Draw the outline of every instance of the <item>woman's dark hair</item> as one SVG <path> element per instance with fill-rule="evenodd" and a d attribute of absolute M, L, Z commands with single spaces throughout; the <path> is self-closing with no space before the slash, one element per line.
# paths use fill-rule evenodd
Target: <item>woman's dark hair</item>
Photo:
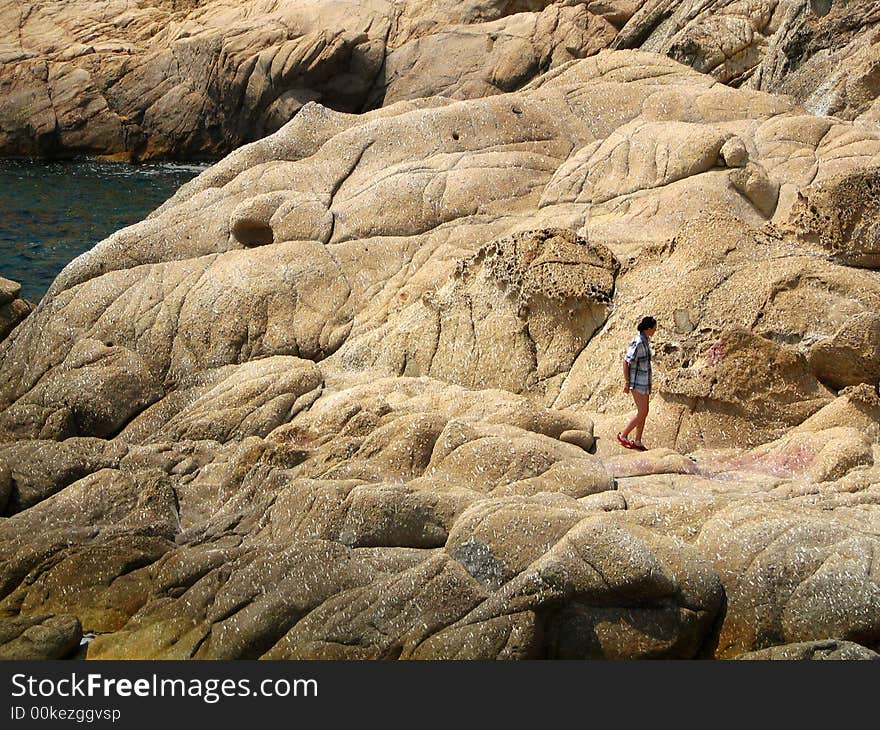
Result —
<path fill-rule="evenodd" d="M 647 316 L 642 319 L 637 328 L 639 332 L 643 332 L 656 326 L 657 325 L 656 318 L 649 316 Z"/>

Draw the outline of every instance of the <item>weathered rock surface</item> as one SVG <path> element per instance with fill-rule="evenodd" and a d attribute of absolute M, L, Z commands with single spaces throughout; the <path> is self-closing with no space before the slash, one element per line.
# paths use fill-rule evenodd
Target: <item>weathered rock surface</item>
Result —
<path fill-rule="evenodd" d="M 838 390 L 855 385 L 880 383 L 880 314 L 873 312 L 867 312 L 851 318 L 831 337 L 816 344 L 812 349 L 810 355 L 810 363 L 811 369 L 821 381 Z"/>
<path fill-rule="evenodd" d="M 4 36 L 0 152 L 4 154 L 51 154 L 84 152 L 145 158 L 219 153 L 280 127 L 307 101 L 328 98 L 342 110 L 357 111 L 380 69 L 392 18 L 391 4 L 381 1 L 367 3 L 285 2 L 257 8 L 223 0 L 218 2 L 170 3 L 149 0 L 137 3 L 86 2 L 73 6 L 49 2 L 33 3 L 22 13 L 13 1 L 0 6 Z"/>
<path fill-rule="evenodd" d="M 880 269 L 880 232 L 877 225 L 877 217 L 880 210 L 880 187 L 875 169 L 868 169 L 851 172 L 839 172 L 813 187 L 805 194 L 798 194 L 798 199 L 792 209 L 787 226 L 803 239 L 817 242 L 825 248 L 838 260 L 849 265 Z"/>
<path fill-rule="evenodd" d="M 616 28 L 589 3 L 536 2 L 519 5 L 546 6 L 541 12 L 522 12 L 492 21 L 434 25 L 429 32 L 410 39 L 394 34 L 391 38 L 382 73 L 368 100 L 369 106 L 386 105 L 402 100 L 440 95 L 458 99 L 481 97 L 515 90 L 541 73 L 573 59 L 587 57 L 609 46 L 616 32 Z M 496 2 L 488 5 L 503 6 Z"/>
<path fill-rule="evenodd" d="M 68 658 L 79 645 L 82 635 L 81 627 L 77 618 L 71 615 L 32 615 L 26 617 L 0 618 L 0 660 L 14 660 L 18 661 Z"/>
<path fill-rule="evenodd" d="M 354 2 L 273 2 L 255 8 L 224 0 L 171 4 L 155 0 L 110 5 L 89 0 L 73 5 L 38 1 L 21 13 L 12 1 L 0 6 L 0 21 L 5 41 L 0 50 L 0 154 L 57 155 L 83 152 L 138 158 L 217 155 L 277 130 L 310 101 L 318 101 L 341 111 L 354 112 L 389 101 L 442 94 L 466 98 L 513 90 L 554 65 L 595 53 L 609 44 L 616 30 L 601 14 L 584 5 L 544 2 L 465 2 L 441 9 L 418 0 Z"/>
<path fill-rule="evenodd" d="M 515 392 L 549 388 L 566 373 L 579 353 L 607 318 L 619 264 L 607 248 L 578 239 L 565 228 L 515 234 L 495 241 L 460 262 L 449 283 L 404 309 L 368 337 L 356 340 L 353 347 L 344 346 L 338 354 L 349 367 L 372 368 L 398 375 L 429 375 L 437 379 L 478 388 L 496 387 Z"/>
<path fill-rule="evenodd" d="M 722 511 L 704 525 L 696 544 L 720 572 L 727 599 L 727 610 L 716 652 L 721 657 L 733 656 L 762 646 L 805 641 L 824 634 L 876 647 L 880 634 L 880 578 L 875 567 L 880 541 L 877 536 L 860 528 L 872 522 L 869 509 L 863 515 L 821 516 L 808 506 L 796 511 L 792 506 L 739 505 Z"/>
<path fill-rule="evenodd" d="M 5 501 L 0 499 L 6 506 L 2 513 L 7 515 L 22 511 L 55 494 L 79 479 L 104 468 L 115 468 L 126 451 L 125 445 L 94 438 L 75 438 L 59 442 L 48 440 L 20 441 L 0 446 L 0 462 L 7 464 L 9 490 Z"/>
<path fill-rule="evenodd" d="M 813 115 L 789 100 L 752 89 L 733 89 L 657 53 L 605 51 L 558 65 L 514 93 L 407 100 L 356 116 L 309 103 L 277 133 L 241 148 L 188 184 L 143 222 L 118 232 L 66 267 L 38 307 L 0 346 L 0 613 L 12 620 L 67 614 L 98 636 L 87 648 L 90 658 L 357 658 L 732 657 L 786 644 L 834 639 L 880 647 L 880 403 L 872 370 L 880 281 L 871 253 L 878 212 L 871 196 L 836 199 L 846 180 L 874 181 L 880 165 L 880 127 Z M 622 452 L 613 440 L 632 407 L 621 387 L 620 357 L 640 317 L 656 315 L 654 396 L 645 453 Z M 632 21 L 617 3 L 589 4 L 590 13 L 617 28 Z M 504 20 L 473 5 L 458 7 L 460 23 Z M 806 219 L 807 202 L 835 219 L 826 229 Z M 429 36 L 429 23 L 409 33 L 407 43 Z"/>
<path fill-rule="evenodd" d="M 820 115 L 832 114 L 851 119 L 865 111 L 878 96 L 876 65 L 880 48 L 876 31 L 880 15 L 875 3 L 865 0 L 756 0 L 745 2 L 684 0 L 640 0 L 636 11 L 612 43 L 613 48 L 633 48 L 661 52 L 725 83 L 791 95 L 811 112 Z"/>
<path fill-rule="evenodd" d="M 880 434 L 880 395 L 876 387 L 865 384 L 843 389 L 837 399 L 822 409 L 798 426 L 794 431 L 816 431 L 839 426 L 850 426 L 864 433 L 875 444 Z"/>
<path fill-rule="evenodd" d="M 438 7 L 423 0 L 303 1 L 281 0 L 256 6 L 221 0 L 173 3 L 158 0 L 60 3 L 38 0 L 21 12 L 17 3 L 6 0 L 0 6 L 0 155 L 56 156 L 86 153 L 125 158 L 216 156 L 278 130 L 312 100 L 348 113 L 436 95 L 465 100 L 518 90 L 547 71 L 607 48 L 657 51 L 725 84 L 789 94 L 813 113 L 869 120 L 877 118 L 880 13 L 871 0 L 699 0 L 612 0 L 576 2 L 569 0 L 468 0 Z M 772 197 L 773 184 L 755 170 L 737 175 L 762 198 Z"/>

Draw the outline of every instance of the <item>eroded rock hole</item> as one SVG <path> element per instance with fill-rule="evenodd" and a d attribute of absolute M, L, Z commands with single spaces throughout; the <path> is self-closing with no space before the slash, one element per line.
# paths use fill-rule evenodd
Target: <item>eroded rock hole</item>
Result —
<path fill-rule="evenodd" d="M 267 245 L 273 243 L 274 237 L 272 229 L 266 222 L 249 219 L 241 219 L 234 224 L 232 231 L 233 235 L 237 241 L 246 246 L 251 247 Z"/>

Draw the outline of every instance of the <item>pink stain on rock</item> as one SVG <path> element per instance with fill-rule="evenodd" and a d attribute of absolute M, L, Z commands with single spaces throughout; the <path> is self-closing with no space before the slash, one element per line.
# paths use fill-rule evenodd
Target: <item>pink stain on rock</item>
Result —
<path fill-rule="evenodd" d="M 720 457 L 716 459 L 700 461 L 699 474 L 711 478 L 723 478 L 726 472 L 749 472 L 783 478 L 801 477 L 808 471 L 815 461 L 817 452 L 805 445 L 790 445 L 773 452 L 755 453 L 746 453 L 741 455 Z"/>
<path fill-rule="evenodd" d="M 726 356 L 726 347 L 724 339 L 720 339 L 711 346 L 707 351 L 705 356 L 708 364 L 712 366 L 718 365 Z"/>

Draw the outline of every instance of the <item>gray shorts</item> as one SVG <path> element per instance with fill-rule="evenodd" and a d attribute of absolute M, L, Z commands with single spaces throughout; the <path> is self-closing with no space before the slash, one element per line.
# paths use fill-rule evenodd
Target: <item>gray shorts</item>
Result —
<path fill-rule="evenodd" d="M 650 387 L 635 386 L 631 386 L 630 390 L 637 392 L 644 395 L 650 395 Z"/>

